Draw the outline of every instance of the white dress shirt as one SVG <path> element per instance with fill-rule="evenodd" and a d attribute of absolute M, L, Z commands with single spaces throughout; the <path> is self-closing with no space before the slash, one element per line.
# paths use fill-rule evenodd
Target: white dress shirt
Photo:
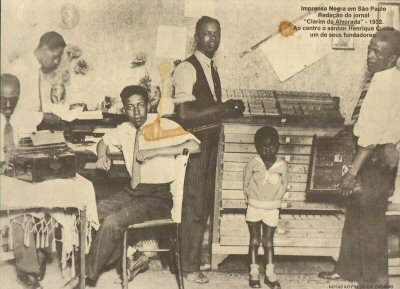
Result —
<path fill-rule="evenodd" d="M 172 182 L 175 178 L 175 156 L 158 156 L 147 160 L 141 164 L 141 183 L 153 184 L 162 183 L 167 183 Z M 103 140 L 106 145 L 114 145 L 122 150 L 127 170 L 132 178 L 133 156 L 135 140 L 137 130 L 131 122 L 125 122 L 103 136 Z M 189 140 L 194 140 L 199 143 L 201 142 L 196 137 L 189 133 L 156 141 L 146 141 L 142 135 L 140 135 L 139 144 L 139 150 L 158 148 L 171 146 L 181 144 Z M 164 130 L 172 129 L 180 127 L 178 124 L 168 119 L 161 118 L 161 128 Z M 156 114 L 148 114 L 147 120 L 143 126 L 154 122 L 157 116 Z"/>
<path fill-rule="evenodd" d="M 354 127 L 354 134 L 359 137 L 358 141 L 358 145 L 365 147 L 375 145 L 391 143 L 396 144 L 400 139 L 400 71 L 396 67 L 375 73 L 373 77 L 366 96 L 361 107 L 360 115 Z"/>
<path fill-rule="evenodd" d="M 24 134 L 30 133 L 36 131 L 36 125 L 33 124 L 29 122 L 25 122 L 22 117 L 16 117 L 15 111 L 12 116 L 10 118 L 10 123 L 13 129 L 14 144 L 17 146 L 18 144 L 19 138 Z M 0 161 L 4 161 L 4 153 L 3 149 L 4 145 L 4 141 L 3 137 L 4 133 L 4 128 L 6 123 L 6 119 L 4 115 L 0 113 Z"/>
<path fill-rule="evenodd" d="M 190 62 L 184 61 L 176 67 L 174 73 L 173 82 L 175 89 L 175 103 L 182 103 L 188 101 L 195 101 L 196 99 L 192 93 L 194 84 L 195 84 L 197 79 L 196 75 L 196 71 L 194 67 Z M 211 59 L 198 50 L 197 49 L 194 53 L 195 57 L 197 58 L 201 65 L 205 74 L 207 81 L 215 100 L 217 101 L 215 94 L 214 84 L 211 72 Z"/>

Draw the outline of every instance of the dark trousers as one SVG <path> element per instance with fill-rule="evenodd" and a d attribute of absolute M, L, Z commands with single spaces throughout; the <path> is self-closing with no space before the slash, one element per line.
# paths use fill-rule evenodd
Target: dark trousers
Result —
<path fill-rule="evenodd" d="M 213 203 L 215 187 L 215 179 L 216 163 L 218 143 L 218 134 L 213 134 L 213 136 L 201 140 L 201 153 L 190 156 L 189 162 L 186 173 L 184 188 L 183 208 L 182 212 L 181 235 L 180 233 L 182 264 L 183 271 L 191 272 L 200 270 L 201 257 L 203 236 L 206 228 L 208 216 L 213 207 Z"/>
<path fill-rule="evenodd" d="M 375 165 L 368 161 L 360 172 L 362 192 L 351 196 L 347 208 L 339 258 L 334 271 L 347 280 L 356 281 L 362 284 L 368 283 L 377 284 L 386 283 L 388 280 L 388 253 L 385 214 L 387 207 L 389 192 L 393 185 L 396 175 L 396 169 Z"/>
<path fill-rule="evenodd" d="M 51 254 L 52 235 L 49 236 L 49 247 L 36 249 L 35 235 L 32 231 L 34 225 L 30 224 L 25 230 L 30 230 L 29 235 L 30 245 L 26 246 L 24 243 L 25 235 L 25 231 L 23 227 L 20 223 L 22 223 L 24 219 L 24 216 L 19 216 L 12 225 L 13 243 L 13 249 L 15 257 L 15 262 L 17 270 L 27 273 L 31 274 L 35 274 L 39 272 L 38 254 L 38 250 L 41 250 L 43 254 Z"/>
<path fill-rule="evenodd" d="M 133 191 L 129 185 L 125 186 L 123 190 L 114 194 L 108 198 L 100 201 L 97 206 L 101 225 L 93 241 L 87 258 L 86 267 L 86 274 L 89 279 L 96 280 L 106 266 L 110 265 L 119 259 L 122 254 L 122 240 L 124 230 L 130 225 L 154 219 L 171 218 L 172 196 L 170 192 L 170 184 L 141 184 Z"/>

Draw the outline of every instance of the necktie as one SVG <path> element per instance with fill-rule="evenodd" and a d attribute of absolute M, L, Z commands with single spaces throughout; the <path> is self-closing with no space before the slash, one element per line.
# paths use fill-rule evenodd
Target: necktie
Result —
<path fill-rule="evenodd" d="M 140 132 L 139 128 L 136 132 L 134 148 L 133 159 L 132 174 L 131 185 L 132 189 L 135 189 L 139 184 L 141 180 L 141 176 L 140 163 L 137 161 L 136 156 L 138 155 L 139 149 L 139 132 Z"/>
<path fill-rule="evenodd" d="M 216 68 L 215 64 L 213 60 L 211 60 L 211 72 L 214 85 L 214 89 L 216 98 L 218 103 L 221 103 L 221 85 L 219 75 Z"/>
<path fill-rule="evenodd" d="M 9 119 L 6 119 L 6 122 L 4 127 L 3 136 L 4 142 L 4 146 L 3 150 L 5 154 L 5 160 L 7 164 L 10 160 L 12 150 L 15 148 L 13 132 L 13 128 L 9 121 Z"/>
<path fill-rule="evenodd" d="M 373 76 L 370 76 L 363 87 L 361 94 L 355 107 L 351 118 L 351 123 L 354 124 L 357 122 L 360 112 L 363 101 L 367 93 Z"/>
<path fill-rule="evenodd" d="M 42 112 L 43 110 L 42 100 L 41 89 L 41 70 L 39 69 L 38 85 L 39 98 L 40 104 L 39 112 Z"/>

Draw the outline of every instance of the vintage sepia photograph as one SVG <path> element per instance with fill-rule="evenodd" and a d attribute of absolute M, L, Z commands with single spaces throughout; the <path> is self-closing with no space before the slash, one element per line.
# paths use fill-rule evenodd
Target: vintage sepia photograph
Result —
<path fill-rule="evenodd" d="M 0 172 L 0 289 L 52 289 L 117 288 L 240 289 L 244 288 L 303 289 L 355 288 L 362 289 L 400 289 L 400 42 L 400 0 L 394 0 L 91 0 L 0 0 L 1 21 Z"/>

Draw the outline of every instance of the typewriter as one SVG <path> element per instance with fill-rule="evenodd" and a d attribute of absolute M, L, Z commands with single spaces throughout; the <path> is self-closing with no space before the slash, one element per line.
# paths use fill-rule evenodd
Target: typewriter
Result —
<path fill-rule="evenodd" d="M 13 157 L 13 169 L 12 176 L 18 179 L 34 183 L 59 178 L 70 178 L 76 176 L 76 163 L 75 154 L 70 151 L 65 142 L 63 132 L 59 131 L 56 132 L 44 131 L 33 133 L 20 138 L 19 144 Z"/>
<path fill-rule="evenodd" d="M 85 141 L 85 136 L 101 137 L 107 131 L 116 127 L 120 124 L 129 120 L 127 118 L 124 114 L 117 114 L 103 113 L 102 118 L 98 119 L 78 119 L 73 121 L 69 123 L 68 128 L 64 130 L 64 136 L 66 140 L 72 143 L 81 143 Z"/>

